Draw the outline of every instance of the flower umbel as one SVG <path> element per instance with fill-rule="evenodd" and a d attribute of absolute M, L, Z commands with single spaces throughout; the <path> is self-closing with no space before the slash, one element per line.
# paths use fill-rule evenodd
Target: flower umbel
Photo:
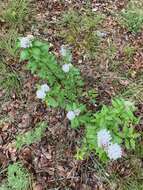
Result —
<path fill-rule="evenodd" d="M 66 46 L 62 45 L 60 51 L 60 53 L 66 62 L 67 63 L 71 63 L 72 59 L 72 55 L 70 49 L 69 50 Z"/>
<path fill-rule="evenodd" d="M 40 85 L 42 86 L 40 87 L 42 91 L 46 92 L 50 91 L 50 89 L 48 85 L 46 84 L 42 84 L 44 85 Z"/>
<path fill-rule="evenodd" d="M 70 69 L 72 66 L 72 64 L 65 64 L 62 66 L 62 70 L 66 73 L 68 73 Z"/>
<path fill-rule="evenodd" d="M 122 157 L 122 150 L 120 146 L 121 145 L 119 145 L 117 143 L 113 144 L 109 145 L 109 146 L 107 150 L 108 157 L 113 160 L 115 160 Z"/>
<path fill-rule="evenodd" d="M 33 36 L 31 35 L 26 36 L 28 37 L 24 37 L 20 38 L 20 47 L 23 48 L 28 48 L 32 46 L 31 40 L 32 42 Z"/>
<path fill-rule="evenodd" d="M 37 89 L 36 95 L 38 99 L 43 99 L 41 100 L 45 99 L 46 95 L 46 94 L 43 90 L 39 89 L 38 91 Z"/>
<path fill-rule="evenodd" d="M 38 99 L 43 99 L 41 100 L 45 99 L 46 95 L 46 92 L 50 91 L 50 89 L 48 85 L 47 84 L 43 84 L 43 86 L 42 84 L 38 90 L 37 89 L 36 95 Z"/>
<path fill-rule="evenodd" d="M 66 117 L 70 120 L 73 120 L 74 119 L 76 115 L 74 111 L 69 111 L 66 116 L 68 116 Z"/>
<path fill-rule="evenodd" d="M 107 147 L 109 145 L 112 138 L 109 131 L 106 129 L 100 129 L 102 130 L 98 131 L 97 136 L 97 143 L 99 147 Z"/>
<path fill-rule="evenodd" d="M 64 45 L 62 45 L 60 50 L 60 54 L 64 57 L 66 56 L 67 52 L 67 51 Z"/>

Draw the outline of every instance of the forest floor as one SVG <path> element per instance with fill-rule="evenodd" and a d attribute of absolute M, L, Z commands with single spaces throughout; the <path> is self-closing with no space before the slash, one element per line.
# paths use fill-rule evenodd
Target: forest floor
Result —
<path fill-rule="evenodd" d="M 85 82 L 85 89 L 92 89 L 96 95 L 97 110 L 104 104 L 109 105 L 115 96 L 120 96 L 135 101 L 137 109 L 135 115 L 140 116 L 140 124 L 135 129 L 143 134 L 143 30 L 135 34 L 130 31 L 120 23 L 119 14 L 122 10 L 127 8 L 129 1 L 127 0 L 111 1 L 113 0 L 105 1 L 95 0 L 91 1 L 69 0 L 65 1 L 55 0 L 33 0 L 28 4 L 27 13 L 20 22 L 13 21 L 11 16 L 0 12 L 0 26 L 1 30 L 0 39 L 1 39 L 0 46 L 0 186 L 7 178 L 7 166 L 19 160 L 26 167 L 32 177 L 31 189 L 36 190 L 42 190 L 46 189 L 51 190 L 132 190 L 139 190 L 143 189 L 143 138 L 141 138 L 136 149 L 132 151 L 128 151 L 126 157 L 106 164 L 101 163 L 97 157 L 91 154 L 89 158 L 81 161 L 75 159 L 75 153 L 84 133 L 84 129 L 74 130 L 71 128 L 64 112 L 59 109 L 52 109 L 47 106 L 36 98 L 36 85 L 39 81 L 38 77 L 32 75 L 26 68 L 26 62 L 19 62 L 19 55 L 15 53 L 13 45 L 15 41 L 15 37 L 24 36 L 31 34 L 36 38 L 52 43 L 51 49 L 57 57 L 59 57 L 60 47 L 64 44 L 71 46 L 73 55 L 73 65 L 77 66 L 80 70 Z M 80 46 L 82 39 L 82 32 L 73 35 L 72 29 L 73 25 L 67 27 L 61 17 L 66 13 L 70 17 L 67 12 L 72 10 L 77 11 L 80 15 L 84 15 L 86 11 L 104 14 L 104 19 L 97 29 L 99 35 L 102 39 L 100 45 L 93 49 L 89 48 L 91 41 L 87 41 Z M 32 129 L 39 121 L 45 121 L 49 124 L 42 138 L 39 142 L 28 145 L 19 150 L 15 148 L 14 143 L 17 134 L 22 134 Z M 7 1 L 3 1 L 0 6 L 7 7 Z M 141 1 L 136 1 L 139 8 L 143 5 Z M 77 40 L 72 39 L 74 35 L 80 35 Z M 23 17 L 16 12 L 13 12 L 18 16 Z M 89 55 L 91 50 L 95 55 Z M 1 43 L 3 39 L 6 43 Z"/>

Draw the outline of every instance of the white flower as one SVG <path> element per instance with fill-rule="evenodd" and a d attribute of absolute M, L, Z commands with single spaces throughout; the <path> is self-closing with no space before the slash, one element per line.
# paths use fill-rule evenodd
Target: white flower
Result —
<path fill-rule="evenodd" d="M 42 99 L 42 100 L 45 99 L 46 95 L 46 92 L 50 91 L 50 89 L 48 85 L 47 84 L 43 84 L 43 86 L 42 84 L 38 90 L 37 90 L 36 94 L 37 98 Z"/>
<path fill-rule="evenodd" d="M 21 48 L 27 48 L 31 47 L 32 43 L 31 45 L 31 39 L 28 37 L 24 37 L 20 38 L 20 44 Z"/>
<path fill-rule="evenodd" d="M 109 145 L 112 138 L 109 131 L 106 129 L 100 129 L 102 130 L 98 131 L 97 136 L 97 142 L 99 147 L 107 147 Z"/>
<path fill-rule="evenodd" d="M 119 146 L 116 142 L 115 144 L 108 145 L 110 146 L 107 148 L 107 153 L 109 158 L 113 160 L 115 160 L 122 157 L 122 150 L 120 146 L 120 144 Z"/>
<path fill-rule="evenodd" d="M 75 109 L 77 110 L 74 110 L 75 115 L 78 116 L 80 113 L 80 109 Z"/>
<path fill-rule="evenodd" d="M 67 51 L 64 45 L 62 45 L 60 50 L 60 54 L 64 57 L 66 56 L 67 52 Z"/>
<path fill-rule="evenodd" d="M 73 120 L 75 117 L 76 116 L 74 111 L 69 111 L 66 116 L 68 116 L 66 117 L 70 120 Z"/>
<path fill-rule="evenodd" d="M 60 54 L 64 57 L 65 57 L 67 62 L 71 63 L 72 59 L 72 55 L 70 51 L 71 50 L 65 47 L 67 46 L 62 45 L 60 50 Z"/>
<path fill-rule="evenodd" d="M 66 73 L 68 73 L 70 69 L 72 66 L 72 64 L 65 64 L 62 66 L 62 70 Z"/>
<path fill-rule="evenodd" d="M 36 95 L 38 99 L 43 99 L 41 100 L 45 99 L 46 95 L 46 94 L 43 90 L 39 89 L 38 91 L 37 89 Z"/>
<path fill-rule="evenodd" d="M 40 89 L 45 92 L 51 91 L 50 90 L 50 89 L 48 85 L 46 84 L 42 84 L 44 85 L 41 85 Z"/>

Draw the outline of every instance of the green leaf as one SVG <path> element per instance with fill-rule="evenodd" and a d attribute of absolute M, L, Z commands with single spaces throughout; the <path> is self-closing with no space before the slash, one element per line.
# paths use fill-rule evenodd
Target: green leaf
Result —
<path fill-rule="evenodd" d="M 20 55 L 20 61 L 23 61 L 28 59 L 29 57 L 29 53 L 27 49 L 26 49 L 22 51 Z"/>
<path fill-rule="evenodd" d="M 134 149 L 135 149 L 135 141 L 136 140 L 132 139 L 130 141 L 131 148 Z"/>
<path fill-rule="evenodd" d="M 17 136 L 16 139 L 16 148 L 19 149 L 23 147 L 21 146 L 28 145 L 29 145 L 38 141 L 41 139 L 43 135 L 46 128 L 48 127 L 46 123 L 44 122 L 40 122 L 42 123 L 38 123 L 36 127 L 35 129 L 34 127 L 34 129 L 23 134 Z"/>
<path fill-rule="evenodd" d="M 130 149 L 130 143 L 128 139 L 125 140 L 125 145 L 127 149 Z"/>
<path fill-rule="evenodd" d="M 37 68 L 37 64 L 33 61 L 29 61 L 27 65 L 27 68 L 32 71 L 30 72 L 33 74 L 36 72 Z"/>
<path fill-rule="evenodd" d="M 133 138 L 135 138 L 135 139 L 141 136 L 142 135 L 138 133 L 134 133 L 136 134 L 133 134 Z"/>
<path fill-rule="evenodd" d="M 119 145 L 120 144 L 122 143 L 122 138 L 118 136 L 114 136 L 115 139 L 115 143 L 116 141 Z"/>
<path fill-rule="evenodd" d="M 58 106 L 58 102 L 53 98 L 52 97 L 48 97 L 46 100 L 47 105 L 54 107 L 57 107 Z"/>
<path fill-rule="evenodd" d="M 71 122 L 71 126 L 72 128 L 76 128 L 79 127 L 79 122 L 77 118 L 73 119 Z"/>
<path fill-rule="evenodd" d="M 38 58 L 39 58 L 39 57 L 41 53 L 40 49 L 36 47 L 33 47 L 32 49 L 32 53 L 33 57 Z"/>
<path fill-rule="evenodd" d="M 43 51 L 48 52 L 49 48 L 49 45 L 48 44 L 44 44 L 44 45 L 40 47 L 41 51 Z"/>
<path fill-rule="evenodd" d="M 49 49 L 49 44 L 44 43 L 37 40 L 33 42 L 33 46 L 36 47 L 37 47 L 43 52 L 47 52 Z"/>
<path fill-rule="evenodd" d="M 37 46 L 38 47 L 43 46 L 44 43 L 41 42 L 37 40 L 36 40 L 34 41 L 33 42 L 33 46 Z"/>
<path fill-rule="evenodd" d="M 20 40 L 17 40 L 16 43 L 16 49 L 20 48 Z"/>

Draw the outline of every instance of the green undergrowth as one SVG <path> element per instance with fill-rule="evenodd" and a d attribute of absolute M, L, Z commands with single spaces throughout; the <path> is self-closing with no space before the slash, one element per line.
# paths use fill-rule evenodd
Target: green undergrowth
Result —
<path fill-rule="evenodd" d="M 0 186 L 0 190 L 29 190 L 31 182 L 31 178 L 29 173 L 20 162 L 17 162 L 13 164 L 9 164 L 7 174 L 7 179 L 5 184 L 4 182 L 4 184 Z"/>
<path fill-rule="evenodd" d="M 27 132 L 23 134 L 18 134 L 20 135 L 16 136 L 16 148 L 19 149 L 23 147 L 24 146 L 30 145 L 39 141 L 40 141 L 43 136 L 45 131 L 47 127 L 47 124 L 44 122 L 40 122 L 42 123 L 38 123 L 35 128 L 30 131 Z"/>
<path fill-rule="evenodd" d="M 136 34 L 142 30 L 143 28 L 143 11 L 141 7 L 140 8 L 135 5 L 133 4 L 135 3 L 130 2 L 132 3 L 129 3 L 126 9 L 125 9 L 121 12 L 121 16 L 120 20 L 121 24 L 127 28 L 128 30 L 129 31 Z"/>

